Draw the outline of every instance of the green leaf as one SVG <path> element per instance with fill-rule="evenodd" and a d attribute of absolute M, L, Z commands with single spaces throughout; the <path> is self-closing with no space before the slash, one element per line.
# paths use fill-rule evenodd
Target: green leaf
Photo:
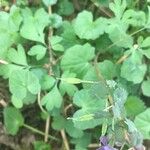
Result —
<path fill-rule="evenodd" d="M 121 19 L 122 16 L 126 8 L 127 4 L 126 5 L 126 0 L 114 0 L 114 3 L 110 3 L 109 8 L 110 6 L 110 9 L 114 12 L 115 16 L 117 19 Z"/>
<path fill-rule="evenodd" d="M 15 97 L 19 99 L 21 99 L 25 98 L 27 94 L 26 79 L 26 74 L 27 76 L 26 72 L 28 71 L 24 70 L 17 70 L 12 72 L 10 77 L 9 80 L 9 88 L 11 93 L 14 94 Z"/>
<path fill-rule="evenodd" d="M 143 79 L 146 72 L 147 68 L 146 64 L 142 64 L 142 57 L 141 53 L 135 50 L 131 53 L 133 54 L 126 60 L 124 62 L 121 68 L 121 76 L 127 80 L 130 81 L 132 81 L 134 84 L 141 83 Z"/>
<path fill-rule="evenodd" d="M 82 45 L 84 46 L 80 45 L 76 45 L 72 47 L 67 50 L 66 51 L 63 57 L 62 56 L 61 67 L 64 71 L 69 70 L 72 72 L 74 72 L 80 76 L 81 74 L 81 76 L 86 73 L 86 72 L 90 66 L 91 65 L 87 62 L 93 59 L 95 55 L 94 53 L 94 49 L 91 45 L 87 44 Z"/>
<path fill-rule="evenodd" d="M 50 17 L 50 22 L 51 26 L 57 29 L 58 28 L 62 25 L 62 17 L 57 14 L 55 14 L 53 13 Z"/>
<path fill-rule="evenodd" d="M 33 95 L 31 92 L 27 91 L 27 93 L 26 97 L 22 99 L 23 103 L 27 105 L 32 104 L 35 102 L 37 97 L 35 96 L 37 95 Z"/>
<path fill-rule="evenodd" d="M 13 107 L 6 107 L 4 110 L 3 115 L 4 113 L 4 124 L 8 133 L 12 135 L 16 135 L 20 127 L 23 125 L 24 121 L 23 117 L 19 110 Z"/>
<path fill-rule="evenodd" d="M 46 142 L 40 141 L 36 141 L 32 144 L 34 145 L 34 150 L 51 150 L 51 146 L 50 145 L 45 143 Z"/>
<path fill-rule="evenodd" d="M 86 89 L 82 89 L 82 90 L 76 92 L 73 98 L 73 102 L 78 106 L 82 108 L 81 109 L 75 112 L 73 117 L 73 121 L 76 128 L 82 129 L 82 130 L 90 128 L 93 128 L 98 125 L 102 123 L 103 122 L 103 118 L 95 118 L 94 120 L 94 113 L 98 112 L 99 111 L 104 109 L 105 105 L 105 100 L 97 97 L 93 98 L 90 93 L 90 91 Z"/>
<path fill-rule="evenodd" d="M 27 66 L 27 61 L 25 51 L 22 45 L 19 44 L 17 47 L 17 52 L 14 48 L 10 48 L 7 54 L 8 59 L 12 62 L 16 64 L 20 64 L 21 65 Z"/>
<path fill-rule="evenodd" d="M 13 21 L 11 15 L 12 15 L 14 14 L 9 15 L 8 13 L 1 11 L 0 14 L 0 45 L 1 49 L 0 53 L 0 57 L 2 57 L 6 51 L 13 43 L 17 44 L 18 42 L 18 40 L 19 34 L 16 32 L 17 24 L 12 30 L 11 23 L 14 23 L 14 19 Z M 17 19 L 16 17 L 15 19 Z"/>
<path fill-rule="evenodd" d="M 141 87 L 142 89 L 143 94 L 146 96 L 150 97 L 150 91 L 149 93 L 150 87 L 150 80 L 147 80 L 143 82 Z"/>
<path fill-rule="evenodd" d="M 108 87 L 106 87 L 106 85 L 102 82 L 101 81 L 97 83 L 93 83 L 90 88 L 89 91 L 91 98 L 98 99 L 107 99 L 108 95 Z"/>
<path fill-rule="evenodd" d="M 64 47 L 59 43 L 62 41 L 62 37 L 57 36 L 53 36 L 48 40 L 50 40 L 51 46 L 54 51 L 60 51 L 60 52 L 64 51 Z"/>
<path fill-rule="evenodd" d="M 13 95 L 12 94 L 11 100 L 12 104 L 17 108 L 22 108 L 23 106 L 23 101 L 22 100 L 17 98 Z"/>
<path fill-rule="evenodd" d="M 107 60 L 102 61 L 104 62 L 100 62 L 97 64 L 97 68 L 100 72 L 104 78 L 104 79 L 109 80 L 113 79 L 116 75 L 117 69 L 116 71 L 116 67 L 111 61 Z M 96 69 L 94 65 L 93 67 L 89 68 L 86 74 L 85 75 L 83 80 L 96 81 L 100 80 L 99 79 L 96 71 Z M 87 84 L 83 83 L 84 87 L 91 87 L 91 84 Z"/>
<path fill-rule="evenodd" d="M 105 19 L 103 18 L 99 18 L 95 21 L 93 21 L 93 17 L 91 12 L 87 11 L 83 10 L 85 11 L 80 12 L 77 16 L 77 17 L 74 22 L 73 24 L 75 32 L 79 37 L 81 39 L 87 39 L 87 40 L 91 39 L 93 40 L 97 38 L 104 33 L 105 28 L 106 30 L 107 24 L 107 23 Z"/>
<path fill-rule="evenodd" d="M 31 10 L 29 8 L 25 8 L 27 9 L 22 10 L 23 20 L 23 24 L 20 31 L 21 36 L 25 38 L 26 39 L 35 41 L 39 42 L 44 43 L 44 35 L 43 31 L 46 26 L 48 25 L 49 21 L 49 16 L 47 12 L 42 8 L 37 10 L 34 15 L 33 17 Z"/>
<path fill-rule="evenodd" d="M 116 68 L 115 64 L 112 63 L 112 62 L 108 60 L 104 60 L 103 62 L 98 63 L 98 67 L 100 71 L 101 72 L 103 77 L 108 80 L 113 79 L 116 75 Z"/>
<path fill-rule="evenodd" d="M 135 11 L 131 9 L 130 9 L 126 11 L 125 12 L 122 18 L 123 22 L 124 22 L 131 25 L 136 27 L 137 26 L 144 26 L 146 22 L 146 17 L 144 12 L 142 11 Z"/>
<path fill-rule="evenodd" d="M 42 91 L 43 90 L 49 90 L 55 85 L 56 81 L 52 76 L 47 75 L 43 75 L 43 76 L 40 81 Z"/>
<path fill-rule="evenodd" d="M 61 15 L 66 15 L 66 16 L 70 15 L 74 12 L 74 8 L 72 3 L 68 0 L 62 0 L 59 2 L 58 9 L 58 13 Z"/>
<path fill-rule="evenodd" d="M 10 77 L 12 72 L 16 70 L 22 70 L 23 68 L 23 66 L 19 66 L 18 64 L 18 66 L 13 64 L 9 64 L 5 65 L 1 65 L 0 68 L 0 75 L 4 77 L 2 78 L 6 78 L 5 79 Z"/>
<path fill-rule="evenodd" d="M 136 116 L 134 123 L 135 123 L 136 127 L 140 130 L 144 137 L 144 139 L 150 139 L 150 108 L 147 109 L 143 112 Z"/>
<path fill-rule="evenodd" d="M 110 23 L 110 24 L 105 32 L 108 33 L 110 40 L 117 46 L 127 48 L 131 47 L 133 44 L 133 39 L 130 34 L 129 36 L 126 32 L 128 31 L 126 31 L 128 27 L 129 26 L 121 21 L 117 21 L 119 20 L 112 19 Z"/>
<path fill-rule="evenodd" d="M 16 32 L 14 31 L 19 31 L 20 25 L 22 21 L 21 10 L 20 12 L 21 9 L 20 8 L 15 6 L 16 5 L 13 5 L 10 10 L 9 22 L 10 30 Z"/>
<path fill-rule="evenodd" d="M 141 43 L 140 47 L 141 45 L 142 50 L 140 52 L 144 55 L 149 59 L 150 59 L 150 37 L 145 38 L 147 39 L 143 39 L 145 40 Z"/>
<path fill-rule="evenodd" d="M 129 96 L 127 99 L 126 104 L 125 102 L 125 107 L 127 115 L 127 116 L 131 117 L 135 117 L 136 116 L 140 113 L 144 111 L 146 107 L 145 106 L 143 101 L 137 97 L 135 96 Z"/>
<path fill-rule="evenodd" d="M 83 131 L 79 129 L 78 130 L 75 126 L 74 128 L 74 122 L 73 124 L 72 120 L 68 120 L 65 126 L 66 131 L 71 137 L 75 138 L 79 138 L 83 136 Z"/>
<path fill-rule="evenodd" d="M 150 47 L 150 37 L 148 37 L 145 39 L 144 40 L 141 45 L 142 48 Z"/>
<path fill-rule="evenodd" d="M 61 43 L 63 46 L 65 50 L 77 44 L 79 44 L 79 42 L 78 41 L 72 25 L 70 22 L 66 21 L 64 21 L 62 25 L 63 30 L 63 34 L 62 32 L 61 37 L 63 38 Z"/>
<path fill-rule="evenodd" d="M 42 0 L 44 4 L 48 7 L 57 3 L 57 0 Z"/>
<path fill-rule="evenodd" d="M 84 133 L 84 135 L 82 137 L 73 139 L 72 142 L 76 145 L 75 149 L 76 148 L 75 150 L 87 150 L 88 145 L 91 143 L 91 139 L 92 137 L 90 133 Z"/>
<path fill-rule="evenodd" d="M 27 89 L 33 94 L 38 94 L 41 88 L 40 84 L 39 83 L 39 79 L 35 76 L 37 75 L 33 75 L 35 74 L 30 71 L 29 70 L 26 79 L 27 77 Z"/>
<path fill-rule="evenodd" d="M 39 60 L 43 58 L 45 56 L 47 48 L 41 45 L 36 45 L 32 47 L 31 48 L 28 52 L 29 53 L 27 54 L 32 56 L 36 55 L 36 59 Z"/>
<path fill-rule="evenodd" d="M 148 49 L 147 49 L 143 50 L 145 49 L 141 50 L 141 53 L 147 57 L 149 60 L 150 58 L 150 48 Z"/>
<path fill-rule="evenodd" d="M 48 111 L 50 111 L 55 108 L 60 108 L 62 103 L 62 98 L 57 87 L 57 84 L 50 92 L 43 97 L 41 101 L 43 106 L 45 106 Z"/>
<path fill-rule="evenodd" d="M 76 86 L 66 82 L 62 80 L 61 80 L 59 88 L 62 95 L 64 95 L 66 92 L 69 96 L 73 96 L 76 91 L 78 90 Z M 62 78 L 72 77 L 72 78 L 76 76 L 77 75 L 68 71 L 66 71 L 62 74 L 61 78 L 64 79 Z"/>
<path fill-rule="evenodd" d="M 67 120 L 62 116 L 55 116 L 53 120 L 52 125 L 53 129 L 57 130 L 61 130 L 65 128 L 66 126 Z"/>
<path fill-rule="evenodd" d="M 22 100 L 27 96 L 28 90 L 33 94 L 37 94 L 40 90 L 40 86 L 38 78 L 31 72 L 27 70 L 17 70 L 12 72 L 10 77 L 9 80 L 9 87 L 11 92 L 17 99 L 21 99 Z"/>

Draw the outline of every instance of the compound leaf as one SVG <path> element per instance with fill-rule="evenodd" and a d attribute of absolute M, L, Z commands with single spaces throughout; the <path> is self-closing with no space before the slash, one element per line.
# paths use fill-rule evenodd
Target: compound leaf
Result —
<path fill-rule="evenodd" d="M 87 62 L 93 59 L 95 55 L 94 53 L 94 49 L 91 45 L 87 44 L 83 44 L 85 45 L 76 45 L 68 49 L 63 56 L 61 63 L 61 68 L 66 71 L 70 70 L 70 71 L 82 76 L 82 75 L 86 73 L 86 72 L 90 66 L 91 65 Z"/>
<path fill-rule="evenodd" d="M 57 86 L 57 84 L 50 92 L 43 97 L 41 102 L 43 106 L 45 106 L 48 111 L 52 111 L 52 109 L 56 108 L 60 108 L 62 103 L 62 98 L 61 94 L 60 94 L 58 89 Z"/>
<path fill-rule="evenodd" d="M 75 32 L 79 37 L 79 38 L 83 39 L 87 39 L 87 40 L 91 39 L 93 40 L 97 38 L 104 33 L 105 27 L 106 29 L 107 24 L 106 20 L 103 18 L 99 18 L 95 21 L 93 21 L 93 18 L 92 13 L 84 10 L 85 11 L 83 11 L 77 15 L 77 18 L 75 20 L 74 24 L 73 24 Z"/>
<path fill-rule="evenodd" d="M 82 108 L 80 109 L 74 113 L 73 120 L 75 127 L 83 130 L 85 129 L 92 128 L 102 123 L 103 119 L 104 118 L 94 118 L 94 113 L 98 112 L 99 111 L 104 109 L 105 105 L 105 100 L 103 99 L 98 98 L 94 98 L 90 95 L 90 91 L 86 89 L 82 89 L 82 90 L 76 92 L 73 98 L 73 103 Z"/>
<path fill-rule="evenodd" d="M 41 45 L 36 45 L 32 47 L 31 48 L 28 52 L 28 55 L 34 56 L 35 55 L 37 60 L 38 60 L 42 59 L 45 55 L 46 54 L 46 50 L 47 48 Z"/>
<path fill-rule="evenodd" d="M 18 64 L 27 66 L 27 61 L 25 51 L 22 45 L 19 44 L 17 47 L 17 52 L 14 48 L 10 48 L 7 55 L 8 59 L 12 62 Z"/>

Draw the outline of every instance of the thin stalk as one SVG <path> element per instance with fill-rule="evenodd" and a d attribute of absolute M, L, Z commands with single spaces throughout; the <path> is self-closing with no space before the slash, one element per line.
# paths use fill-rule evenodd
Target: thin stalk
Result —
<path fill-rule="evenodd" d="M 51 28 L 49 28 L 48 39 L 48 43 L 49 57 L 49 64 L 50 62 L 49 71 L 49 75 L 51 75 L 53 71 L 52 72 L 53 59 L 53 55 L 51 47 L 49 40 L 49 38 L 51 38 L 53 34 L 53 29 Z M 49 131 L 50 123 L 50 116 L 49 114 L 46 120 L 45 129 L 44 141 L 47 142 L 48 140 Z M 48 14 L 51 15 L 52 13 L 52 8 L 50 5 L 48 8 Z"/>
<path fill-rule="evenodd" d="M 61 137 L 62 135 L 63 142 L 65 146 L 66 150 L 70 150 L 70 149 L 66 135 L 64 129 L 63 129 L 59 132 L 61 132 Z"/>
<path fill-rule="evenodd" d="M 45 133 L 33 127 L 26 124 L 23 124 L 23 128 L 24 127 L 28 129 L 33 132 L 43 136 L 45 136 Z M 61 141 L 59 139 L 51 135 L 48 135 L 48 138 L 56 141 Z"/>
<path fill-rule="evenodd" d="M 50 116 L 48 116 L 46 120 L 45 130 L 45 134 L 44 141 L 47 142 L 48 140 L 49 131 L 50 121 Z"/>

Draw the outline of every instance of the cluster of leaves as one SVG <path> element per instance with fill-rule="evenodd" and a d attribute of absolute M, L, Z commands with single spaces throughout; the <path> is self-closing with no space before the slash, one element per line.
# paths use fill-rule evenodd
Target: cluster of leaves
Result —
<path fill-rule="evenodd" d="M 111 16 L 107 17 L 102 14 L 98 15 L 89 8 L 79 11 L 76 17 L 74 17 L 75 7 L 71 1 L 67 0 L 44 0 L 38 3 L 39 7 L 29 7 L 27 0 L 17 0 L 15 5 L 11 6 L 9 12 L 1 11 L 0 16 L 0 74 L 4 79 L 8 79 L 8 83 L 11 94 L 11 98 L 8 102 L 8 106 L 3 110 L 4 118 L 4 122 L 7 132 L 12 135 L 16 135 L 20 127 L 26 126 L 25 121 L 21 112 L 22 108 L 27 105 L 35 105 L 37 102 L 41 109 L 41 113 L 53 117 L 52 128 L 57 131 L 64 130 L 69 137 L 70 144 L 75 145 L 75 150 L 86 150 L 93 139 L 99 139 L 98 136 L 107 134 L 111 140 L 112 147 L 117 143 L 121 146 L 133 147 L 142 146 L 142 139 L 150 139 L 150 110 L 141 98 L 145 98 L 150 97 L 150 77 L 149 79 L 150 71 L 149 65 L 150 53 L 150 37 L 148 36 L 150 31 L 150 7 L 148 6 L 143 10 L 130 8 L 132 2 L 124 0 L 114 0 L 114 2 L 105 1 L 101 4 L 101 0 L 94 0 L 87 3 L 93 4 L 97 10 L 102 7 L 107 7 L 110 11 Z M 35 150 L 38 150 L 39 145 L 44 145 L 45 149 L 50 149 L 49 145 L 45 145 L 41 141 L 34 144 Z M 49 10 L 54 7 L 54 14 Z M 96 128 L 97 126 L 103 129 Z"/>

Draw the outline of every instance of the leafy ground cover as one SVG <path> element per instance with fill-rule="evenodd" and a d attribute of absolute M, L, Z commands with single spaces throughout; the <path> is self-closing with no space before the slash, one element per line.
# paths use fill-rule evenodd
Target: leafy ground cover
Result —
<path fill-rule="evenodd" d="M 0 149 L 5 150 L 92 150 L 140 150 L 149 149 L 150 129 L 150 110 L 149 106 L 150 88 L 150 0 L 144 0 L 73 0 L 14 0 L 10 1 L 2 0 L 0 2 L 0 102 Z"/>

